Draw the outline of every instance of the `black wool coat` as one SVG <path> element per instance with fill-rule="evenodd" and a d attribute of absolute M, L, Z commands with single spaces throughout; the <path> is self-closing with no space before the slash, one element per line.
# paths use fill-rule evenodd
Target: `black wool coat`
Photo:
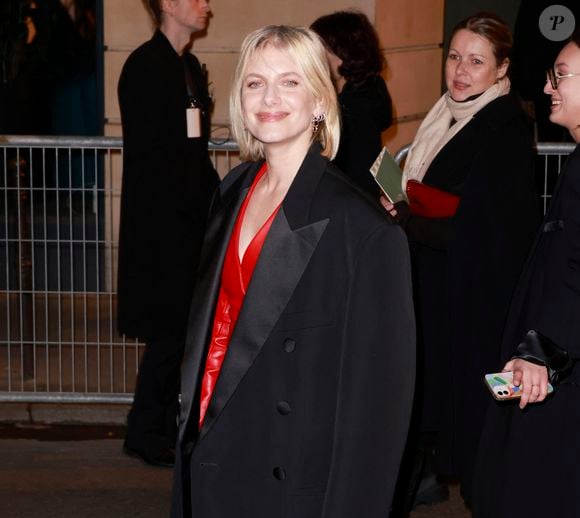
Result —
<path fill-rule="evenodd" d="M 529 329 L 538 330 L 568 352 L 575 361 L 572 371 L 556 385 L 554 393 L 541 404 L 531 404 L 522 412 L 514 402 L 491 403 L 480 446 L 478 466 L 476 472 L 474 516 L 484 518 L 491 516 L 503 517 L 514 516 L 573 518 L 580 516 L 580 501 L 578 494 L 580 483 L 580 378 L 580 148 L 578 145 L 565 165 L 551 203 L 521 277 L 511 308 L 503 344 L 503 357 L 496 367 L 498 371 L 510 357 Z"/>
<path fill-rule="evenodd" d="M 192 55 L 185 56 L 205 112 L 205 130 L 202 138 L 186 138 L 186 110 L 188 98 L 183 61 L 162 33 L 158 30 L 151 39 L 133 52 L 124 64 L 118 87 L 124 141 L 123 174 L 119 244 L 118 295 L 118 327 L 120 332 L 147 340 L 167 336 L 180 336 L 184 334 L 190 305 L 195 273 L 210 201 L 219 179 L 208 157 L 208 113 L 210 102 L 198 60 Z"/>
<path fill-rule="evenodd" d="M 482 108 L 467 125 L 442 148 L 426 172 L 422 182 L 460 196 L 460 201 L 455 217 L 448 219 L 440 219 L 411 217 L 407 225 L 412 251 L 420 352 L 422 360 L 419 364 L 419 398 L 423 431 L 437 431 L 438 471 L 461 477 L 463 495 L 469 502 L 475 453 L 489 395 L 482 381 L 485 374 L 496 368 L 500 357 L 501 339 L 511 297 L 537 227 L 538 211 L 533 169 L 533 154 L 530 128 L 516 100 L 510 96 L 502 96 Z"/>
<path fill-rule="evenodd" d="M 200 274 L 193 305 L 205 309 L 191 312 L 182 372 L 182 407 L 171 517 L 237 518 L 384 518 L 388 514 L 410 418 L 415 372 L 415 344 L 410 265 L 406 237 L 378 206 L 372 206 L 351 185 L 345 176 L 320 155 L 318 147 L 313 146 L 296 176 L 269 231 L 255 269 L 201 430 L 197 433 L 199 414 L 199 383 L 203 373 L 224 256 L 241 203 L 261 164 L 242 164 L 224 179 L 212 212 L 200 265 Z"/>

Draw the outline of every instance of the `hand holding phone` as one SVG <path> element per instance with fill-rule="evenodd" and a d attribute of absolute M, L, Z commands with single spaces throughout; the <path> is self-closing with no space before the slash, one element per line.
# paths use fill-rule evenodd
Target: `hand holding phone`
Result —
<path fill-rule="evenodd" d="M 507 372 L 493 373 L 485 375 L 485 383 L 495 399 L 500 401 L 513 399 L 517 399 L 521 397 L 521 390 L 522 386 L 515 386 L 513 383 L 513 372 L 509 371 Z M 554 390 L 552 385 L 548 383 L 548 394 L 551 394 Z"/>

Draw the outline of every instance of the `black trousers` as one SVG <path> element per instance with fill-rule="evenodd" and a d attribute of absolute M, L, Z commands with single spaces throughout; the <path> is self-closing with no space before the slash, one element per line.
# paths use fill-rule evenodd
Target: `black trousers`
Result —
<path fill-rule="evenodd" d="M 174 448 L 177 437 L 179 404 L 178 397 L 180 386 L 180 370 L 184 347 L 185 337 L 177 339 L 173 338 L 151 340 L 146 343 L 144 352 L 139 369 L 133 405 L 128 415 L 126 441 L 129 446 L 154 453 L 167 448 Z"/>

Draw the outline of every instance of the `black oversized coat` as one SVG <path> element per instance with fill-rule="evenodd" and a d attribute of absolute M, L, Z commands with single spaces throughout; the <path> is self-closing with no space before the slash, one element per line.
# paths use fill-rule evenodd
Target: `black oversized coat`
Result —
<path fill-rule="evenodd" d="M 531 404 L 522 412 L 514 402 L 491 403 L 482 437 L 476 474 L 474 515 L 478 518 L 526 516 L 532 518 L 551 516 L 561 518 L 577 518 L 580 514 L 580 500 L 578 493 L 580 486 L 580 354 L 580 148 L 578 145 L 564 166 L 556 191 L 518 285 L 511 308 L 503 344 L 503 358 L 496 366 L 497 371 L 510 358 L 528 330 L 535 329 L 566 350 L 575 361 L 572 371 L 556 385 L 554 393 L 541 404 Z"/>
<path fill-rule="evenodd" d="M 476 447 L 489 396 L 482 382 L 483 375 L 498 366 L 503 329 L 513 291 L 537 227 L 537 202 L 533 170 L 533 153 L 530 129 L 516 100 L 510 96 L 502 96 L 482 108 L 467 125 L 444 146 L 432 162 L 423 179 L 424 183 L 461 196 L 455 217 L 448 219 L 411 218 L 407 225 L 412 247 L 420 354 L 419 396 L 422 430 L 438 432 L 438 471 L 461 477 L 463 494 L 469 500 Z"/>
<path fill-rule="evenodd" d="M 240 205 L 261 164 L 242 164 L 223 180 L 207 230 L 193 305 L 205 310 L 192 312 L 182 371 L 182 407 L 172 510 L 172 517 L 229 518 L 383 518 L 387 517 L 409 423 L 415 374 L 415 332 L 411 292 L 411 276 L 407 242 L 403 232 L 388 219 L 381 207 L 374 207 L 353 189 L 347 178 L 324 159 L 315 145 L 306 157 L 269 231 L 252 277 L 202 429 L 198 435 L 199 404 L 198 389 L 203 372 L 225 252 Z"/>
<path fill-rule="evenodd" d="M 186 130 L 186 110 L 188 98 L 183 61 L 162 33 L 158 30 L 154 36 L 131 54 L 123 67 L 118 88 L 124 139 L 123 174 L 119 246 L 118 295 L 118 329 L 123 333 L 145 339 L 184 335 L 191 299 L 195 272 L 210 200 L 219 181 L 208 155 L 207 117 L 204 137 L 188 140 Z M 189 53 L 186 58 L 206 114 L 210 103 L 198 60 Z"/>

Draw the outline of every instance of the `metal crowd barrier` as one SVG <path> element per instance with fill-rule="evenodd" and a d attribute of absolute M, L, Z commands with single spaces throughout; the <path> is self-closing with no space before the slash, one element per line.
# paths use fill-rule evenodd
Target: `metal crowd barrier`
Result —
<path fill-rule="evenodd" d="M 81 402 L 130 403 L 143 346 L 116 333 L 116 266 L 122 166 L 122 139 L 106 137 L 68 137 L 0 136 L 0 402 Z M 227 142 L 219 145 L 210 144 L 210 156 L 221 174 L 237 163 L 237 144 Z"/>
<path fill-rule="evenodd" d="M 537 152 L 536 173 L 537 182 L 540 193 L 540 199 L 542 214 L 546 213 L 557 179 L 565 159 L 575 148 L 575 144 L 571 143 L 537 143 L 536 148 Z"/>
<path fill-rule="evenodd" d="M 116 288 L 117 238 L 121 181 L 122 139 L 106 137 L 32 137 L 0 136 L 0 402 L 73 402 L 130 403 L 143 346 L 116 333 Z M 546 208 L 564 157 L 572 151 L 573 144 L 539 143 L 537 147 L 542 206 Z M 218 145 L 210 144 L 210 151 L 216 168 L 223 174 L 237 162 L 237 147 L 233 142 Z M 401 162 L 409 149 L 407 145 L 395 157 Z"/>

